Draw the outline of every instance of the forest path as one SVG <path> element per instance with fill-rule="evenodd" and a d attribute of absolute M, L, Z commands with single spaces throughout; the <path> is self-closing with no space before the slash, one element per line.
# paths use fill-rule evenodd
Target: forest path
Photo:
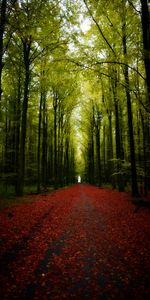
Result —
<path fill-rule="evenodd" d="M 62 189 L 48 195 L 35 197 L 38 201 L 9 208 L 2 209 L 0 213 L 1 237 L 1 267 L 2 299 L 69 299 L 87 299 L 92 300 L 101 299 L 105 300 L 114 299 L 134 299 L 138 300 L 149 299 L 150 293 L 150 262 L 149 258 L 150 248 L 150 218 L 149 211 L 145 209 L 141 209 L 136 212 L 134 205 L 130 202 L 131 198 L 129 194 L 103 189 L 99 189 L 94 186 L 79 184 L 66 189 Z"/>

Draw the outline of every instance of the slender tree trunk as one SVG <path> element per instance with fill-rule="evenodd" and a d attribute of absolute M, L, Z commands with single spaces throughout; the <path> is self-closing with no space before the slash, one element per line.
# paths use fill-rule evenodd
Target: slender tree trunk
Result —
<path fill-rule="evenodd" d="M 41 178 L 41 158 L 40 160 L 41 156 L 41 128 L 42 112 L 43 98 L 43 94 L 41 90 L 40 101 L 39 113 L 38 128 L 38 155 L 37 162 L 38 166 L 36 167 L 38 167 L 38 171 L 37 186 L 37 190 L 38 194 L 40 192 Z"/>
<path fill-rule="evenodd" d="M 65 162 L 66 168 L 65 166 L 66 174 L 66 184 L 68 185 L 70 182 L 70 170 L 69 166 L 70 168 L 69 159 L 69 139 L 67 135 L 66 139 L 65 152 L 66 153 L 65 158 Z"/>
<path fill-rule="evenodd" d="M 99 125 L 96 125 L 96 147 L 97 157 L 97 161 L 98 177 L 98 184 L 100 188 L 101 185 L 101 166 L 100 151 L 100 130 Z"/>
<path fill-rule="evenodd" d="M 120 132 L 119 123 L 118 106 L 118 101 L 115 99 L 114 100 L 115 102 L 115 131 L 116 153 L 116 157 L 117 161 L 116 164 L 116 169 L 117 175 L 115 176 L 117 180 L 117 184 L 120 192 L 122 190 L 121 185 L 121 178 L 120 169 L 121 165 L 120 158 L 121 160 L 120 153 Z M 114 96 L 114 98 L 115 98 L 117 97 Z"/>
<path fill-rule="evenodd" d="M 120 134 L 120 155 L 122 160 L 124 160 L 124 143 L 123 134 L 124 130 L 123 117 L 123 113 L 122 108 L 123 107 L 119 106 L 119 120 Z"/>
<path fill-rule="evenodd" d="M 144 121 L 144 119 L 141 109 L 140 112 L 142 124 L 142 128 L 143 138 L 143 150 L 144 158 L 143 156 L 144 164 L 144 195 L 147 196 L 148 190 L 148 182 L 147 178 L 148 174 L 147 165 L 147 158 L 146 145 L 146 141 L 147 139 Z"/>
<path fill-rule="evenodd" d="M 58 109 L 58 168 L 59 172 L 58 173 L 58 182 L 61 186 L 62 184 L 62 172 L 61 157 L 61 103 L 59 100 Z"/>
<path fill-rule="evenodd" d="M 138 190 L 137 177 L 136 167 L 135 150 L 134 138 L 133 129 L 133 120 L 132 116 L 131 99 L 129 89 L 129 82 L 128 67 L 125 67 L 124 73 L 126 85 L 126 91 L 127 105 L 128 119 L 129 135 L 130 147 L 130 151 L 131 169 L 132 187 L 132 192 L 133 196 L 138 196 L 139 194 Z"/>
<path fill-rule="evenodd" d="M 131 102 L 130 89 L 129 76 L 128 69 L 128 65 L 126 64 L 123 69 L 125 82 L 125 88 L 127 104 L 128 123 L 129 133 L 130 152 L 131 170 L 131 177 L 132 191 L 132 195 L 136 197 L 137 196 L 139 196 L 137 180 L 136 162 L 135 153 L 134 133 L 133 130 L 133 120 Z M 126 10 L 125 6 L 126 0 L 124 0 L 122 8 L 123 8 L 122 13 L 122 35 L 123 33 L 122 39 L 123 53 L 125 61 L 127 62 L 127 45 L 126 26 Z"/>
<path fill-rule="evenodd" d="M 103 144 L 102 142 L 103 148 L 103 155 L 102 159 L 103 165 L 103 182 L 107 181 L 106 180 L 106 127 L 107 126 L 103 125 Z"/>
<path fill-rule="evenodd" d="M 49 171 L 49 175 L 51 176 L 49 176 L 52 181 L 54 177 L 54 144 L 53 133 L 53 129 L 51 129 L 50 132 L 50 140 L 49 144 L 50 148 L 49 154 L 50 156 Z"/>
<path fill-rule="evenodd" d="M 15 174 L 16 172 L 15 181 L 15 190 L 17 194 L 17 173 L 19 169 L 19 154 L 20 136 L 20 130 L 21 112 L 21 106 L 20 108 L 21 102 L 21 62 L 19 68 L 18 80 L 18 84 L 17 99 L 16 109 L 15 122 Z"/>
<path fill-rule="evenodd" d="M 107 143 L 108 144 L 107 149 L 107 182 L 111 183 L 115 189 L 116 185 L 115 181 L 114 176 L 111 175 L 114 173 L 114 164 L 112 160 L 113 160 L 113 155 L 114 157 L 113 150 L 113 142 L 112 125 L 112 112 L 107 111 L 109 124 L 108 130 Z"/>
<path fill-rule="evenodd" d="M 109 143 L 109 159 L 113 159 L 113 143 L 112 128 L 112 115 L 110 111 L 109 116 L 109 140 L 110 138 Z"/>
<path fill-rule="evenodd" d="M 95 175 L 94 177 L 95 173 L 94 175 L 94 145 L 93 132 L 93 128 L 91 132 L 90 141 L 88 147 L 88 173 L 89 183 L 93 184 L 95 180 L 94 179 Z"/>
<path fill-rule="evenodd" d="M 123 191 L 124 190 L 123 177 L 121 172 L 122 164 L 122 158 L 123 160 L 122 153 L 121 139 L 120 126 L 119 108 L 119 105 L 117 97 L 117 69 L 113 68 L 113 71 L 112 69 L 114 76 L 112 77 L 114 77 L 111 82 L 112 84 L 112 88 L 114 101 L 115 115 L 115 133 L 116 151 L 116 159 L 117 159 L 116 164 L 116 168 L 117 176 L 116 174 L 118 189 L 119 187 L 119 191 Z"/>
<path fill-rule="evenodd" d="M 121 155 L 121 143 L 120 132 L 120 128 L 119 115 L 118 102 L 116 98 L 115 101 L 115 130 L 116 146 L 116 150 L 117 166 L 117 180 L 119 191 L 123 191 L 124 190 L 123 177 L 121 171 L 122 163 L 122 159 L 123 159 Z"/>
<path fill-rule="evenodd" d="M 23 193 L 24 184 L 25 166 L 25 153 L 26 133 L 27 118 L 28 100 L 29 87 L 30 73 L 30 61 L 29 57 L 31 46 L 31 41 L 28 42 L 27 40 L 22 40 L 23 46 L 24 61 L 25 71 L 24 91 L 24 95 L 22 109 L 22 118 L 21 127 L 20 146 L 20 150 L 19 167 L 17 185 L 17 195 L 20 195 L 20 197 Z"/>
<path fill-rule="evenodd" d="M 136 162 L 135 155 L 135 146 L 134 142 L 133 123 L 132 111 L 131 102 L 131 98 L 129 88 L 129 81 L 128 66 L 125 66 L 124 69 L 125 84 L 126 88 L 125 87 L 126 93 L 127 105 L 128 121 L 129 133 L 130 151 L 131 169 L 132 190 L 132 195 L 136 197 L 137 196 L 139 196 L 137 180 Z M 123 45 L 124 55 L 126 56 L 127 53 L 126 48 L 126 37 L 124 37 L 123 41 Z"/>
<path fill-rule="evenodd" d="M 44 189 L 46 190 L 47 186 L 47 119 L 46 102 L 46 94 L 44 91 L 43 98 L 43 134 L 42 151 L 42 180 Z"/>
<path fill-rule="evenodd" d="M 119 113 L 118 106 L 118 102 L 115 98 L 115 130 L 116 146 L 116 157 L 117 159 L 121 159 L 121 152 L 120 137 L 120 133 L 119 118 Z"/>
<path fill-rule="evenodd" d="M 5 187 L 5 191 L 7 191 L 7 186 L 8 182 L 7 181 L 7 176 L 6 178 L 8 171 L 8 119 L 7 112 L 6 112 L 5 127 L 5 148 L 4 152 L 5 150 L 4 155 L 4 179 L 5 177 L 4 181 Z"/>
<path fill-rule="evenodd" d="M 60 121 L 60 125 L 59 123 L 60 129 L 60 141 L 59 148 L 60 146 L 59 153 L 59 171 L 60 175 L 59 177 L 59 181 L 62 187 L 63 185 L 63 138 L 64 140 L 63 133 L 63 112 L 61 112 Z"/>
<path fill-rule="evenodd" d="M 58 186 L 58 157 L 57 152 L 58 154 L 57 149 L 57 113 L 58 101 L 57 94 L 55 94 L 54 97 L 53 101 L 54 115 L 54 181 L 55 181 L 54 183 L 56 190 Z"/>
<path fill-rule="evenodd" d="M 89 151 L 89 175 L 90 183 L 92 183 L 92 185 L 95 181 L 95 172 L 94 155 L 94 107 L 92 107 L 92 114 L 90 118 L 90 134 Z"/>
<path fill-rule="evenodd" d="M 71 179 L 71 183 L 75 183 L 75 176 L 76 172 L 75 163 L 75 154 L 74 147 L 71 147 L 71 151 L 69 152 L 71 152 L 70 157 L 70 173 L 71 177 L 70 175 Z"/>
<path fill-rule="evenodd" d="M 149 1 L 147 0 L 141 0 L 141 9 L 142 13 L 141 18 L 142 23 L 143 39 L 143 44 L 144 56 L 144 60 L 146 75 L 147 88 L 148 94 L 148 104 L 150 107 L 150 14 L 148 4 Z"/>
<path fill-rule="evenodd" d="M 0 22 L 0 120 L 1 118 L 1 103 L 2 87 L 2 70 L 4 65 L 3 62 L 3 46 L 4 48 L 3 42 L 3 38 L 5 29 L 6 19 L 6 10 L 7 0 L 2 0 L 1 5 Z"/>
<path fill-rule="evenodd" d="M 97 168 L 98 184 L 99 188 L 101 185 L 101 157 L 100 140 L 100 132 L 101 120 L 102 116 L 98 106 L 96 103 L 94 106 L 93 104 L 93 124 L 95 128 L 96 147 L 96 154 Z"/>

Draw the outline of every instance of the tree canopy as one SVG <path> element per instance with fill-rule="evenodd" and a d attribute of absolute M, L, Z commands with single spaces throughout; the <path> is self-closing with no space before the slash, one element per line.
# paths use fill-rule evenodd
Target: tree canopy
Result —
<path fill-rule="evenodd" d="M 83 181 L 101 186 L 106 185 L 123 190 L 132 191 L 133 196 L 137 196 L 142 193 L 147 194 L 150 187 L 150 62 L 150 6 L 148 0 L 121 0 L 111 1 L 79 0 L 75 1 L 61 0 L 57 1 L 49 0 L 0 0 L 0 7 L 0 151 L 0 185 L 1 193 L 14 193 L 21 195 L 28 190 L 40 192 L 51 186 L 58 187 L 76 182 L 79 175 Z"/>

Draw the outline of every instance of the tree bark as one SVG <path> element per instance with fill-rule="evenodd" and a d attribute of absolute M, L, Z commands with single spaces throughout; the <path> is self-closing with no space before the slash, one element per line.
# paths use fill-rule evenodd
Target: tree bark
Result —
<path fill-rule="evenodd" d="M 96 147 L 97 157 L 97 161 L 98 177 L 98 185 L 100 188 L 101 184 L 101 166 L 100 151 L 100 129 L 98 125 L 96 127 Z"/>
<path fill-rule="evenodd" d="M 144 164 L 144 195 L 147 196 L 148 192 L 148 182 L 147 178 L 148 174 L 147 161 L 146 143 L 147 138 L 146 131 L 146 127 L 144 122 L 144 118 L 141 110 L 140 109 L 140 113 L 142 125 L 143 141 L 143 154 L 144 158 L 143 156 Z"/>
<path fill-rule="evenodd" d="M 43 98 L 43 94 L 41 90 L 40 99 L 39 115 L 38 126 L 38 155 L 37 155 L 38 157 L 37 162 L 38 166 L 36 167 L 38 167 L 38 171 L 37 186 L 37 190 L 38 194 L 40 192 L 41 178 L 41 158 L 40 160 L 41 156 L 41 128 L 42 112 Z"/>
<path fill-rule="evenodd" d="M 20 145 L 20 150 L 19 167 L 17 185 L 17 195 L 21 196 L 23 193 L 24 184 L 25 166 L 25 153 L 26 133 L 27 116 L 28 102 L 29 87 L 30 73 L 30 58 L 29 58 L 31 46 L 31 40 L 26 39 L 22 39 L 23 49 L 24 60 L 25 72 L 24 91 L 24 95 L 22 107 L 22 117 L 21 126 Z"/>
<path fill-rule="evenodd" d="M 108 137 L 107 142 L 108 140 L 107 153 L 107 172 L 106 181 L 112 184 L 114 189 L 116 186 L 116 184 L 113 176 L 112 175 L 114 172 L 114 162 L 112 160 L 114 156 L 113 151 L 113 137 L 112 130 L 113 132 L 112 125 L 112 112 L 107 110 L 109 124 L 108 127 L 109 125 L 108 132 Z"/>
<path fill-rule="evenodd" d="M 58 123 L 59 121 L 58 128 L 58 162 L 59 176 L 58 174 L 59 179 L 58 179 L 61 186 L 63 186 L 63 119 L 64 115 L 63 110 L 61 107 L 60 102 L 59 105 L 59 119 Z"/>
<path fill-rule="evenodd" d="M 46 103 L 46 94 L 44 90 L 43 95 L 43 133 L 42 150 L 42 181 L 44 189 L 46 190 L 47 186 L 47 120 Z"/>
<path fill-rule="evenodd" d="M 6 19 L 6 12 L 7 0 L 2 0 L 1 6 L 0 23 L 0 119 L 1 117 L 1 103 L 2 87 L 2 70 L 4 65 L 3 62 L 3 46 L 4 48 L 3 42 L 3 38 L 5 29 Z"/>
<path fill-rule="evenodd" d="M 103 125 L 103 144 L 102 142 L 103 148 L 103 155 L 102 159 L 103 165 L 103 175 L 102 173 L 103 177 L 102 179 L 104 183 L 106 180 L 106 127 L 107 126 Z"/>
<path fill-rule="evenodd" d="M 92 111 L 92 113 L 90 117 L 90 128 L 88 148 L 88 175 L 89 183 L 94 184 L 95 180 L 95 172 L 94 155 L 94 111 Z"/>
<path fill-rule="evenodd" d="M 133 123 L 132 110 L 131 103 L 131 99 L 129 85 L 129 81 L 128 66 L 126 65 L 125 64 L 124 69 L 125 86 L 127 105 L 128 122 L 129 132 L 130 151 L 131 169 L 131 177 L 132 191 L 132 195 L 136 197 L 137 196 L 139 196 L 137 180 L 136 162 L 135 155 L 135 146 L 134 142 Z M 123 46 L 123 52 L 125 60 L 126 60 L 127 55 L 127 51 L 126 32 L 126 23 L 124 17 L 125 17 L 123 14 L 123 28 L 122 26 L 123 32 L 122 44 Z"/>
<path fill-rule="evenodd" d="M 121 154 L 121 145 L 120 128 L 119 111 L 118 105 L 117 92 L 117 74 L 115 69 L 115 74 L 114 78 L 115 82 L 112 82 L 113 94 L 114 99 L 115 115 L 115 131 L 116 149 L 116 155 L 117 163 L 116 161 L 117 175 L 117 182 L 119 190 L 119 191 L 123 191 L 124 190 L 123 177 L 121 173 L 122 162 L 121 161 L 123 158 Z"/>
<path fill-rule="evenodd" d="M 69 154 L 69 138 L 67 135 L 65 145 L 65 167 L 66 175 L 65 173 L 66 177 L 66 184 L 68 185 L 70 182 L 70 169 Z"/>
<path fill-rule="evenodd" d="M 93 109 L 94 121 L 95 130 L 96 144 L 96 152 L 97 168 L 98 184 L 99 188 L 101 185 L 101 159 L 100 138 L 100 131 L 101 121 L 101 117 L 102 117 L 100 112 L 99 109 L 98 105 L 96 105 L 98 104 L 94 105 Z"/>
<path fill-rule="evenodd" d="M 19 67 L 18 81 L 18 85 L 17 98 L 16 108 L 16 112 L 15 119 L 16 117 L 15 130 L 15 171 L 16 175 L 15 184 L 15 190 L 17 194 L 17 173 L 19 169 L 19 154 L 20 136 L 20 130 L 21 112 L 21 106 L 20 108 L 21 102 L 21 63 Z"/>
<path fill-rule="evenodd" d="M 148 95 L 148 103 L 147 103 L 150 107 L 150 14 L 148 4 L 149 1 L 147 0 L 141 0 L 141 13 L 142 11 L 141 18 L 142 23 L 143 39 L 143 46 L 144 54 L 143 52 L 144 57 L 144 61 L 146 74 L 146 79 Z"/>
<path fill-rule="evenodd" d="M 54 185 L 57 190 L 58 184 L 58 157 L 57 152 L 58 154 L 57 149 L 57 117 L 58 99 L 57 93 L 55 93 L 53 97 L 54 97 L 53 101 L 54 115 Z"/>

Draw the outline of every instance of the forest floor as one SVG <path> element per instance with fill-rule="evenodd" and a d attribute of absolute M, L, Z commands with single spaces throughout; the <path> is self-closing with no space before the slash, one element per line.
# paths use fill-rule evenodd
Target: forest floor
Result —
<path fill-rule="evenodd" d="M 81 184 L 78 184 L 71 187 L 59 190 L 46 195 L 33 195 L 31 201 L 11 207 L 1 209 L 0 214 L 0 230 L 1 236 L 0 240 L 1 250 L 0 258 L 1 266 L 0 283 L 1 281 L 1 300 L 11 300 L 15 299 L 24 300 L 30 299 L 47 300 L 75 299 L 78 300 L 109 300 L 113 299 L 122 300 L 137 300 L 150 299 L 150 210 L 146 207 L 138 207 L 133 204 L 130 194 L 106 189 L 100 189 L 93 186 Z"/>

